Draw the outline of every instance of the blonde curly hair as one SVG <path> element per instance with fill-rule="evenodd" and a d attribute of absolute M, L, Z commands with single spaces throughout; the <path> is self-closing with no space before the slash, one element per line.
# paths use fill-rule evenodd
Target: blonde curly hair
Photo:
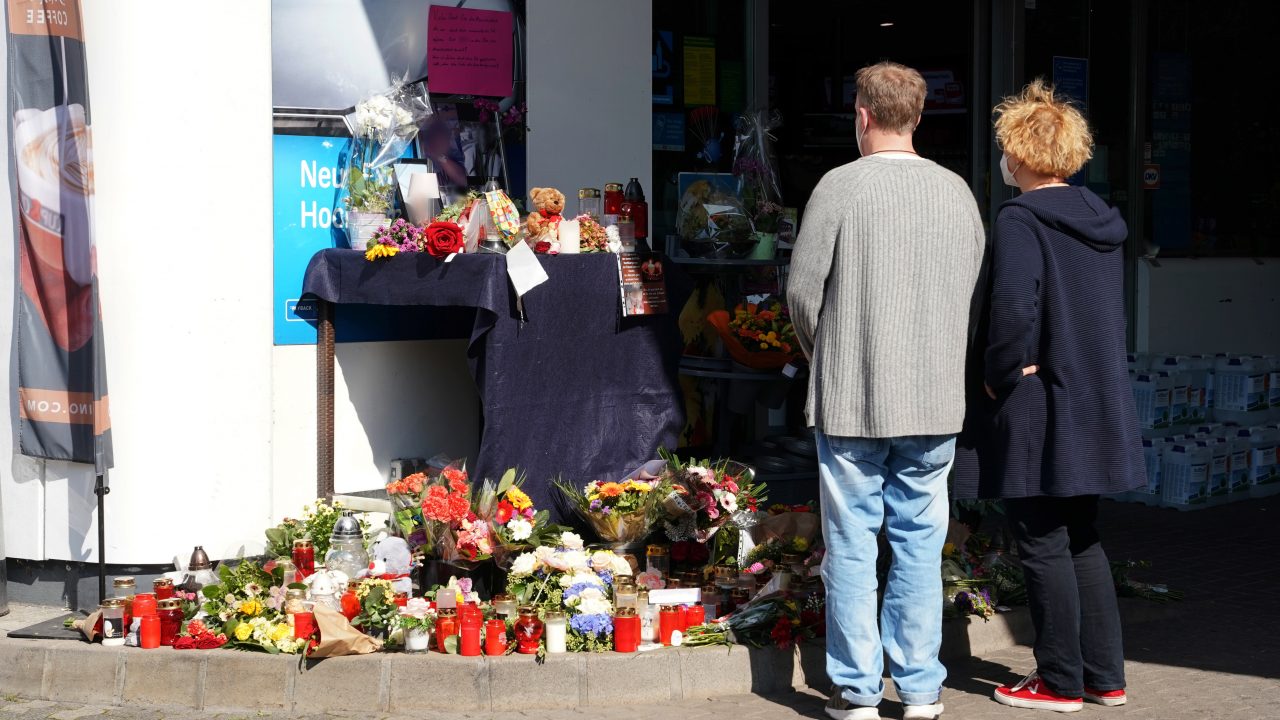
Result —
<path fill-rule="evenodd" d="M 1092 134 L 1082 113 L 1068 101 L 1055 96 L 1053 87 L 1038 78 L 1026 86 L 1019 94 L 1005 98 L 994 110 L 996 139 L 1003 151 L 1037 173 L 1057 177 L 1068 177 L 1078 172 L 1092 156 L 1093 150 Z"/>

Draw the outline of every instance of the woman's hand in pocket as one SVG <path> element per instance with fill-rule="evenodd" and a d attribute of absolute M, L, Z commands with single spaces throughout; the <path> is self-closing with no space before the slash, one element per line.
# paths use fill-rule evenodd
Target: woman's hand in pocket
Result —
<path fill-rule="evenodd" d="M 1038 373 L 1039 367 L 1038 365 L 1029 365 L 1031 366 L 1024 367 L 1022 371 L 1022 376 L 1024 377 L 1029 375 Z M 984 383 L 984 388 L 987 394 L 992 400 L 996 400 L 997 396 L 995 392 L 989 384 Z"/>

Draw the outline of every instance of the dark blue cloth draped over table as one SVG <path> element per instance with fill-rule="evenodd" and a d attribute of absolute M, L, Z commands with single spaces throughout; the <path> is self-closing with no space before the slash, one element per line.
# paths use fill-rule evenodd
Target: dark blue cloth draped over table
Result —
<path fill-rule="evenodd" d="M 505 257 L 492 254 L 458 255 L 449 264 L 416 252 L 370 262 L 358 250 L 328 249 L 313 256 L 303 282 L 303 298 L 316 297 L 337 304 L 362 304 L 476 309 L 467 355 L 481 401 L 484 420 L 478 460 L 472 468 L 471 477 L 498 479 L 507 467 L 518 467 L 528 475 L 525 488 L 539 506 L 555 510 L 551 481 L 557 477 L 579 484 L 618 476 L 655 457 L 657 447 L 674 447 L 684 424 L 684 406 L 677 373 L 683 345 L 675 317 L 693 289 L 689 279 L 669 262 L 665 275 L 672 314 L 623 319 L 616 258 L 611 254 L 538 256 L 550 279 L 524 295 L 522 320 L 506 271 Z M 449 448 L 423 448 L 425 453 L 448 452 Z"/>

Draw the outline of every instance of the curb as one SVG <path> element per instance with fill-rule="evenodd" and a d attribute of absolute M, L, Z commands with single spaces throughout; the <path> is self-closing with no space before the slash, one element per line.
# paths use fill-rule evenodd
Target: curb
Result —
<path fill-rule="evenodd" d="M 298 657 L 246 652 L 119 648 L 61 640 L 24 640 L 0 638 L 0 691 L 31 699 L 97 705 L 137 705 L 224 712 L 267 711 L 300 713 L 334 711 L 404 713 L 465 707 L 495 711 L 649 704 L 746 694 L 773 695 L 808 686 L 825 693 L 831 687 L 825 671 L 825 646 L 821 643 L 808 643 L 788 652 L 772 648 L 752 649 L 742 645 L 667 649 L 635 654 L 569 654 L 549 657 L 543 666 L 519 654 L 500 658 L 391 653 L 313 661 L 300 673 Z M 1033 633 L 1029 613 L 1023 608 L 985 620 L 969 617 L 944 622 L 941 658 L 946 662 L 989 654 L 1030 641 Z M 429 687 L 450 689 L 448 693 L 422 692 Z"/>

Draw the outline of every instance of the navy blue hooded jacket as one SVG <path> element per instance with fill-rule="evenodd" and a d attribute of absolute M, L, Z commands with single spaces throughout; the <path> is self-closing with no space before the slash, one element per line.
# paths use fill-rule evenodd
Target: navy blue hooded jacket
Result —
<path fill-rule="evenodd" d="M 1123 244 L 1128 232 L 1120 214 L 1087 189 L 1071 186 L 1046 188 L 1025 193 L 1001 206 L 995 227 L 985 304 L 981 311 L 967 370 L 967 416 L 958 449 L 953 492 L 957 498 L 1010 498 L 1037 496 L 1068 496 L 1122 492 L 1144 485 L 1146 478 L 1135 405 L 1127 373 Z M 1038 374 L 1023 376 L 1022 369 L 1037 364 Z M 992 401 L 983 389 L 984 381 L 998 397 Z"/>

